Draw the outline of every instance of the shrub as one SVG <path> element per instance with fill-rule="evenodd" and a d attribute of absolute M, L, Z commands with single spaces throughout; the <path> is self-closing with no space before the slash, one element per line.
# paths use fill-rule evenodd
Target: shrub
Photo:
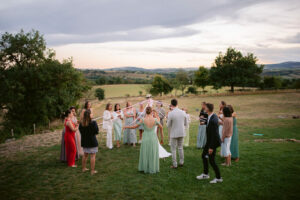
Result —
<path fill-rule="evenodd" d="M 101 101 L 102 100 L 105 98 L 105 93 L 104 89 L 101 88 L 97 88 L 95 91 L 95 95 L 98 99 L 99 100 Z"/>
<path fill-rule="evenodd" d="M 197 88 L 193 86 L 189 86 L 191 87 L 188 87 L 187 93 L 196 94 L 197 94 Z"/>

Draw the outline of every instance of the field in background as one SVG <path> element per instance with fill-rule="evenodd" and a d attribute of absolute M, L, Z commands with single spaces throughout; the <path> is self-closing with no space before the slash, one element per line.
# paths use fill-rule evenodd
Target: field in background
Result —
<path fill-rule="evenodd" d="M 100 143 L 99 152 L 96 157 L 96 168 L 99 173 L 93 177 L 80 171 L 81 164 L 78 160 L 79 169 L 68 168 L 58 160 L 60 151 L 60 144 L 50 147 L 37 148 L 35 152 L 21 152 L 8 158 L 0 159 L 0 191 L 2 199 L 45 199 L 50 197 L 54 199 L 211 199 L 218 199 L 222 200 L 231 199 L 297 199 L 300 195 L 299 187 L 300 173 L 300 143 L 286 141 L 285 139 L 295 139 L 300 140 L 300 119 L 292 119 L 292 115 L 300 115 L 300 93 L 280 93 L 276 94 L 210 97 L 201 98 L 197 97 L 184 97 L 178 98 L 180 107 L 187 107 L 192 115 L 198 115 L 198 109 L 202 101 L 212 102 L 217 106 L 221 99 L 233 105 L 238 115 L 239 144 L 241 161 L 229 167 L 220 166 L 221 173 L 224 180 L 223 184 L 211 185 L 207 180 L 199 181 L 194 178 L 204 170 L 201 159 L 201 151 L 195 148 L 198 124 L 195 120 L 190 127 L 190 146 L 185 148 L 185 166 L 176 170 L 170 169 L 171 157 L 160 161 L 160 173 L 152 175 L 139 173 L 137 169 L 139 154 L 139 146 L 135 148 L 123 145 L 120 149 L 108 150 L 105 146 L 105 134 L 101 133 L 98 137 Z M 93 101 L 94 115 L 101 116 L 107 99 L 103 102 Z M 127 99 L 135 103 L 145 99 L 141 97 L 111 99 L 112 103 L 120 102 L 123 108 Z M 162 97 L 162 101 L 169 102 L 171 97 Z M 216 160 L 219 165 L 223 160 L 217 155 Z M 264 136 L 254 136 L 253 133 L 260 133 Z M 210 167 L 210 174 L 213 179 L 214 173 Z M 167 141 L 167 131 L 165 126 L 165 141 Z M 170 151 L 168 144 L 163 146 Z"/>
<path fill-rule="evenodd" d="M 86 98 L 91 99 L 95 98 L 94 94 L 96 89 L 100 87 L 104 89 L 105 91 L 105 98 L 127 97 L 134 96 L 140 96 L 139 91 L 142 91 L 142 96 L 144 96 L 147 94 L 145 88 L 149 87 L 151 85 L 143 84 L 114 84 L 116 85 L 111 85 L 93 86 L 93 88 L 87 93 Z M 224 87 L 218 90 L 213 89 L 212 86 L 208 86 L 204 89 L 207 91 L 206 94 L 227 93 L 229 92 L 230 87 Z M 176 93 L 177 97 L 183 93 L 179 90 L 176 91 L 174 90 L 169 94 L 165 96 L 175 96 Z M 257 89 L 254 88 L 245 88 L 245 89 L 253 91 Z M 199 95 L 202 91 L 202 88 L 198 88 Z M 236 87 L 235 89 L 237 90 L 242 89 L 241 87 Z M 187 91 L 187 87 L 186 90 L 184 91 Z"/>
<path fill-rule="evenodd" d="M 233 105 L 240 118 L 245 119 L 268 119 L 291 118 L 292 115 L 300 115 L 300 93 L 279 93 L 275 94 L 262 94 L 252 95 L 230 96 L 199 97 L 195 96 L 191 97 L 181 97 L 177 98 L 179 102 L 179 107 L 184 107 L 188 109 L 191 114 L 198 116 L 199 112 L 196 109 L 200 109 L 201 103 L 204 101 L 213 103 L 215 106 L 215 110 L 218 110 L 218 107 L 221 100 L 223 100 L 229 104 Z M 143 100 L 143 97 L 137 97 L 133 98 L 122 98 L 107 100 L 101 102 L 97 101 L 93 101 L 94 116 L 101 116 L 105 108 L 105 104 L 109 102 L 113 104 L 120 103 L 122 108 L 125 108 L 126 101 L 130 101 L 134 104 Z M 158 97 L 153 100 L 159 100 L 169 105 L 171 97 Z M 272 124 L 272 121 L 268 122 Z"/>

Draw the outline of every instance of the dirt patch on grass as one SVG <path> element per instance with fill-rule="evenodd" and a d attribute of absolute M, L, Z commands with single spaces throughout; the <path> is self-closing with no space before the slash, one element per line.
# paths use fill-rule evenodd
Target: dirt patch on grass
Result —
<path fill-rule="evenodd" d="M 36 151 L 38 147 L 49 147 L 60 143 L 61 139 L 61 135 L 62 131 L 60 130 L 55 130 L 57 131 L 40 134 L 24 136 L 23 138 L 16 140 L 10 140 L 2 144 L 0 144 L 0 156 L 3 157 L 13 157 L 16 153 L 25 151 L 28 152 L 32 152 Z"/>
<path fill-rule="evenodd" d="M 294 139 L 256 139 L 253 141 L 258 142 L 293 142 L 300 143 L 300 140 Z"/>

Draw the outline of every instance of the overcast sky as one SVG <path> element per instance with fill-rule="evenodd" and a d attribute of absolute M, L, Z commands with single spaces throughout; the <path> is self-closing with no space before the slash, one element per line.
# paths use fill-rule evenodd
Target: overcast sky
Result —
<path fill-rule="evenodd" d="M 257 56 L 260 63 L 275 63 L 287 61 L 300 61 L 300 0 L 294 0 L 0 0 L 0 32 L 16 32 L 23 28 L 26 32 L 32 29 L 39 30 L 44 36 L 49 47 L 55 50 L 59 59 L 73 57 L 76 68 L 105 68 L 127 66 L 133 66 L 150 68 L 171 67 L 196 67 L 203 65 L 209 68 L 220 51 L 224 52 L 229 46 L 236 48 L 244 53 L 251 52 Z"/>

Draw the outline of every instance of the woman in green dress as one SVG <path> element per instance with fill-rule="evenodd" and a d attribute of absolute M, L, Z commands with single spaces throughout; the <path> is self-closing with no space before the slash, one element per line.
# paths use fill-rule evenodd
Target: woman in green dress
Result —
<path fill-rule="evenodd" d="M 133 126 L 125 126 L 124 128 L 134 129 L 142 125 L 144 126 L 144 130 L 142 140 L 140 151 L 138 170 L 145 173 L 151 173 L 151 174 L 159 172 L 159 148 L 158 139 L 156 133 L 156 126 L 162 128 L 162 126 L 158 120 L 152 116 L 152 108 L 147 106 L 146 110 L 146 114 L 145 118 L 140 120 L 140 122 Z"/>
<path fill-rule="evenodd" d="M 123 113 L 120 107 L 120 104 L 116 103 L 118 104 L 115 104 L 113 116 L 114 116 L 113 125 L 115 140 L 117 144 L 117 148 L 120 148 L 121 135 L 122 131 L 122 121 L 124 117 Z"/>
<path fill-rule="evenodd" d="M 239 161 L 239 150 L 238 137 L 238 133 L 236 117 L 237 116 L 235 112 L 234 111 L 233 107 L 230 105 L 228 105 L 228 106 L 232 113 L 233 121 L 233 133 L 230 147 L 231 155 L 232 159 L 234 159 L 236 163 L 237 162 Z"/>

